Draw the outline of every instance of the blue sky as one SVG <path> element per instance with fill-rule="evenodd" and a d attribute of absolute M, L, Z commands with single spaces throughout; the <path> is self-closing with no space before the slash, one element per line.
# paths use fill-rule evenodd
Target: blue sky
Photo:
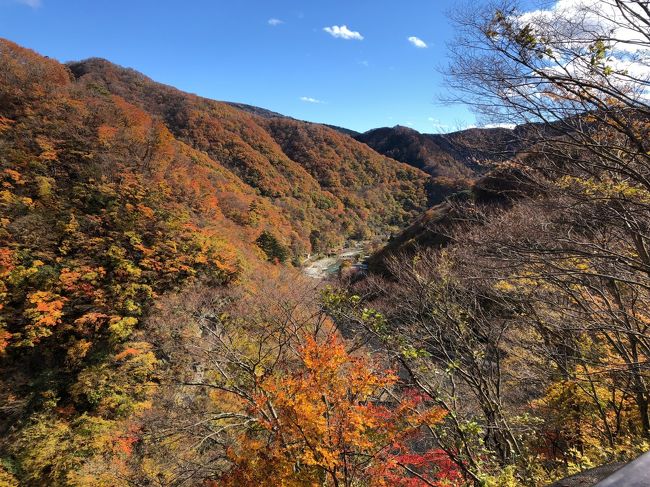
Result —
<path fill-rule="evenodd" d="M 62 61 L 101 57 L 138 70 L 155 80 L 210 98 L 253 104 L 301 119 L 338 125 L 362 131 L 381 126 L 408 125 L 423 132 L 450 131 L 474 123 L 474 117 L 465 106 L 442 106 L 436 99 L 444 90 L 437 68 L 445 63 L 446 42 L 454 36 L 445 14 L 454 4 L 454 0 L 211 0 L 105 0 L 0 0 L 0 36 Z"/>

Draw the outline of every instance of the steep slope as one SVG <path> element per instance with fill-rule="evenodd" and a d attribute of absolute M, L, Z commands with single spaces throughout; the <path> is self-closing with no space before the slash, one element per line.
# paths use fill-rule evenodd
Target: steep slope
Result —
<path fill-rule="evenodd" d="M 255 288 L 257 279 L 276 276 L 284 268 L 271 262 L 340 243 L 346 238 L 384 232 L 404 223 L 427 205 L 427 174 L 385 157 L 333 129 L 284 119 L 268 119 L 154 83 L 138 73 L 98 61 L 66 66 L 0 39 L 0 300 L 0 483 L 16 474 L 23 485 L 88 485 L 79 470 L 89 458 L 115 457 L 119 463 L 106 467 L 120 470 L 119 453 L 131 449 L 134 419 L 148 409 L 155 389 L 160 356 L 139 328 L 151 308 L 168 294 L 198 280 L 214 287 Z"/>
<path fill-rule="evenodd" d="M 228 168 L 280 210 L 295 225 L 288 244 L 298 253 L 339 245 L 345 237 L 362 237 L 378 232 L 385 232 L 404 224 L 428 204 L 426 189 L 428 182 L 424 174 L 376 153 L 364 145 L 339 132 L 324 126 L 297 121 L 263 112 L 262 117 L 249 108 L 208 100 L 156 83 L 135 71 L 118 67 L 103 60 L 94 59 L 68 65 L 80 82 L 87 87 L 119 96 L 161 118 L 174 136 Z M 278 140 L 285 141 L 287 137 L 282 134 L 283 126 L 291 133 L 297 127 L 307 137 L 299 144 L 293 144 L 289 154 Z M 348 171 L 345 184 L 330 175 L 338 171 Z M 345 155 L 330 147 L 349 147 Z M 317 145 L 323 149 L 316 158 L 312 150 Z M 369 223 L 368 214 L 378 215 Z M 385 193 L 390 193 L 389 201 L 385 201 Z"/>
<path fill-rule="evenodd" d="M 436 248 L 445 246 L 451 242 L 451 235 L 455 227 L 475 221 L 475 210 L 492 210 L 506 206 L 526 194 L 534 194 L 527 175 L 506 165 L 492 171 L 476 180 L 468 190 L 458 192 L 443 202 L 430 208 L 417 217 L 408 227 L 391 238 L 389 242 L 369 259 L 370 269 L 381 273 L 386 270 L 385 262 L 391 256 L 414 253 L 418 249 L 432 247 Z"/>
<path fill-rule="evenodd" d="M 285 119 L 274 119 L 267 122 L 266 127 L 274 139 L 291 159 L 296 161 L 319 181 L 323 189 L 332 194 L 347 207 L 360 209 L 356 215 L 373 228 L 388 228 L 385 223 L 393 227 L 402 227 L 408 223 L 407 217 L 419 211 L 420 187 L 416 184 L 421 181 L 419 172 L 415 173 L 406 164 L 387 164 L 386 158 L 348 137 L 343 137 L 327 127 L 315 124 L 307 124 Z"/>

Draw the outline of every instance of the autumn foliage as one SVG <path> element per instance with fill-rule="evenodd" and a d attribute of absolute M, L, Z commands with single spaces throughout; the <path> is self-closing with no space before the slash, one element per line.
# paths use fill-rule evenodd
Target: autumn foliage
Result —
<path fill-rule="evenodd" d="M 359 162 L 373 160 L 372 172 L 359 163 L 349 177 L 364 181 L 351 187 L 327 180 L 300 159 L 300 150 L 290 156 L 279 145 L 266 120 L 231 107 L 162 86 L 134 72 L 97 60 L 65 66 L 5 40 L 0 40 L 0 314 L 0 400 L 6 413 L 0 421 L 1 475 L 13 476 L 30 485 L 116 485 L 115 474 L 130 473 L 129 459 L 141 438 L 140 420 L 152 406 L 159 382 L 160 357 L 141 330 L 152 306 L 193 282 L 254 289 L 256 278 L 281 274 L 280 263 L 297 264 L 312 249 L 326 250 L 351 237 L 363 238 L 396 228 L 426 205 L 426 175 L 379 155 L 350 139 L 349 157 Z M 345 137 L 326 128 L 317 128 L 318 136 L 324 139 L 319 158 L 323 165 L 349 163 L 325 148 Z"/>
<path fill-rule="evenodd" d="M 422 410 L 416 400 L 404 399 L 400 404 L 383 397 L 395 386 L 398 378 L 389 371 L 378 371 L 366 358 L 349 356 L 339 338 L 331 336 L 323 341 L 308 337 L 299 351 L 299 364 L 290 370 L 280 370 L 260 382 L 250 414 L 259 419 L 258 427 L 242 435 L 228 453 L 234 465 L 220 485 L 336 485 L 347 485 L 362 481 L 367 485 L 396 485 L 396 479 L 407 479 L 408 471 L 396 468 L 403 458 L 394 453 L 423 424 L 435 425 L 444 415 L 438 409 Z M 432 461 L 425 466 L 430 469 L 437 464 Z M 419 456 L 424 465 L 426 456 Z"/>

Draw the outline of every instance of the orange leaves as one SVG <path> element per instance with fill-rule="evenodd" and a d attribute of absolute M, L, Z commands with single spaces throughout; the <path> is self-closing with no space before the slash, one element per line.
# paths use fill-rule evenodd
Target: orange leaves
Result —
<path fill-rule="evenodd" d="M 57 160 L 58 155 L 58 150 L 56 149 L 55 142 L 47 138 L 43 137 L 37 137 L 36 141 L 41 150 L 39 157 L 40 160 L 44 162 Z"/>
<path fill-rule="evenodd" d="M 124 359 L 129 357 L 138 355 L 142 353 L 142 350 L 137 349 L 132 347 L 128 347 L 123 350 L 123 351 L 116 355 L 115 354 L 114 360 L 118 362 L 124 360 Z"/>
<path fill-rule="evenodd" d="M 145 141 L 147 135 L 153 124 L 151 117 L 145 112 L 134 105 L 129 103 L 120 96 L 113 96 L 112 99 L 116 106 L 121 110 L 126 126 L 131 129 L 131 135 L 136 141 L 143 142 Z"/>
<path fill-rule="evenodd" d="M 116 136 L 118 132 L 118 128 L 105 124 L 102 125 L 97 128 L 98 134 L 98 138 L 100 143 L 104 145 L 110 145 L 110 144 Z"/>
<path fill-rule="evenodd" d="M 75 320 L 75 324 L 79 326 L 84 328 L 89 326 L 96 331 L 108 321 L 109 316 L 103 313 L 95 312 L 88 312 L 83 315 L 79 318 Z"/>
<path fill-rule="evenodd" d="M 3 172 L 5 176 L 12 180 L 14 184 L 20 185 L 24 185 L 25 184 L 25 180 L 23 178 L 22 174 L 17 171 L 12 169 L 6 168 Z"/>
<path fill-rule="evenodd" d="M 136 442 L 139 441 L 139 431 L 137 427 L 131 427 L 128 431 L 117 436 L 114 440 L 114 452 L 119 455 L 130 456 L 133 451 L 133 447 Z"/>
<path fill-rule="evenodd" d="M 385 458 L 391 448 L 423 424 L 435 424 L 445 415 L 438 410 L 423 408 L 420 400 L 414 397 L 390 404 L 379 403 L 386 391 L 395 386 L 397 378 L 392 372 L 380 369 L 365 356 L 350 356 L 341 339 L 332 334 L 323 339 L 305 335 L 298 350 L 298 362 L 287 364 L 287 368 L 264 374 L 258 384 L 247 413 L 257 418 L 257 425 L 268 435 L 265 441 L 258 433 L 247 431 L 238 438 L 238 447 L 230 449 L 230 456 L 236 467 L 223 479 L 226 485 L 235 485 L 243 479 L 269 482 L 274 485 L 322 485 L 323 475 L 328 479 L 326 484 L 341 482 L 346 484 L 363 479 L 371 485 L 383 485 L 370 474 L 373 461 Z"/>
<path fill-rule="evenodd" d="M 5 330 L 1 327 L 0 328 L 0 355 L 2 355 L 10 344 L 10 340 L 13 336 L 13 335 Z"/>
<path fill-rule="evenodd" d="M 154 210 L 151 208 L 143 204 L 137 204 L 137 210 L 146 218 L 150 218 L 148 219 L 154 218 L 155 214 Z"/>
<path fill-rule="evenodd" d="M 61 323 L 63 315 L 63 309 L 66 299 L 56 294 L 46 291 L 38 291 L 28 294 L 28 302 L 31 306 L 26 309 L 24 313 L 26 318 L 30 319 L 30 324 L 25 327 L 24 339 L 21 345 L 32 346 L 37 343 L 40 339 L 51 335 L 54 327 Z"/>
<path fill-rule="evenodd" d="M 102 267 L 94 268 L 87 266 L 82 266 L 74 270 L 66 267 L 62 269 L 59 278 L 62 288 L 69 292 L 88 296 L 92 296 L 95 289 L 99 282 L 105 276 L 105 271 Z"/>
<path fill-rule="evenodd" d="M 62 316 L 62 310 L 65 302 L 64 298 L 49 292 L 38 291 L 30 294 L 29 301 L 33 306 L 29 311 L 36 326 L 54 326 L 59 323 Z"/>
<path fill-rule="evenodd" d="M 15 121 L 5 117 L 1 116 L 0 117 L 0 134 L 1 134 L 9 129 L 15 122 Z"/>
<path fill-rule="evenodd" d="M 0 278 L 6 277 L 13 269 L 15 265 L 14 260 L 14 252 L 10 249 L 6 247 L 0 247 Z"/>

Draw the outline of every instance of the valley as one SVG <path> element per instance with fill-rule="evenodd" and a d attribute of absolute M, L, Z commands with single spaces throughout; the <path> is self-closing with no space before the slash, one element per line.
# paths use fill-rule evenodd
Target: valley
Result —
<path fill-rule="evenodd" d="M 649 12 L 644 2 L 604 0 L 528 11 L 509 3 L 477 5 L 451 21 L 459 38 L 447 48 L 444 82 L 451 98 L 428 117 L 416 78 L 384 94 L 378 90 L 440 55 L 440 45 L 396 26 L 397 14 L 382 30 L 369 28 L 384 12 L 364 13 L 363 34 L 346 26 L 308 27 L 303 12 L 251 22 L 219 13 L 206 31 L 186 32 L 207 39 L 238 27 L 233 36 L 193 47 L 203 55 L 171 49 L 180 31 L 166 28 L 170 46 L 137 45 L 165 53 L 165 62 L 145 58 L 138 65 L 220 97 L 246 87 L 252 100 L 273 100 L 294 117 L 245 103 L 220 101 L 184 91 L 102 58 L 62 62 L 0 37 L 0 487 L 542 487 L 600 480 L 627 464 L 616 476 L 642 478 L 650 442 L 650 73 Z M 52 19 L 56 9 L 47 1 L 0 2 L 0 14 L 30 9 L 34 19 Z M 480 125 L 448 133 L 422 133 L 411 127 L 448 127 L 451 114 L 467 112 Z M 369 120 L 403 120 L 402 124 L 357 132 Z M 103 54 L 120 41 L 117 21 L 116 32 L 101 36 Z M 238 12 L 239 5 L 221 2 L 219 9 Z M 160 8 L 152 18 L 170 19 Z M 367 113 L 352 110 L 363 102 Z"/>

